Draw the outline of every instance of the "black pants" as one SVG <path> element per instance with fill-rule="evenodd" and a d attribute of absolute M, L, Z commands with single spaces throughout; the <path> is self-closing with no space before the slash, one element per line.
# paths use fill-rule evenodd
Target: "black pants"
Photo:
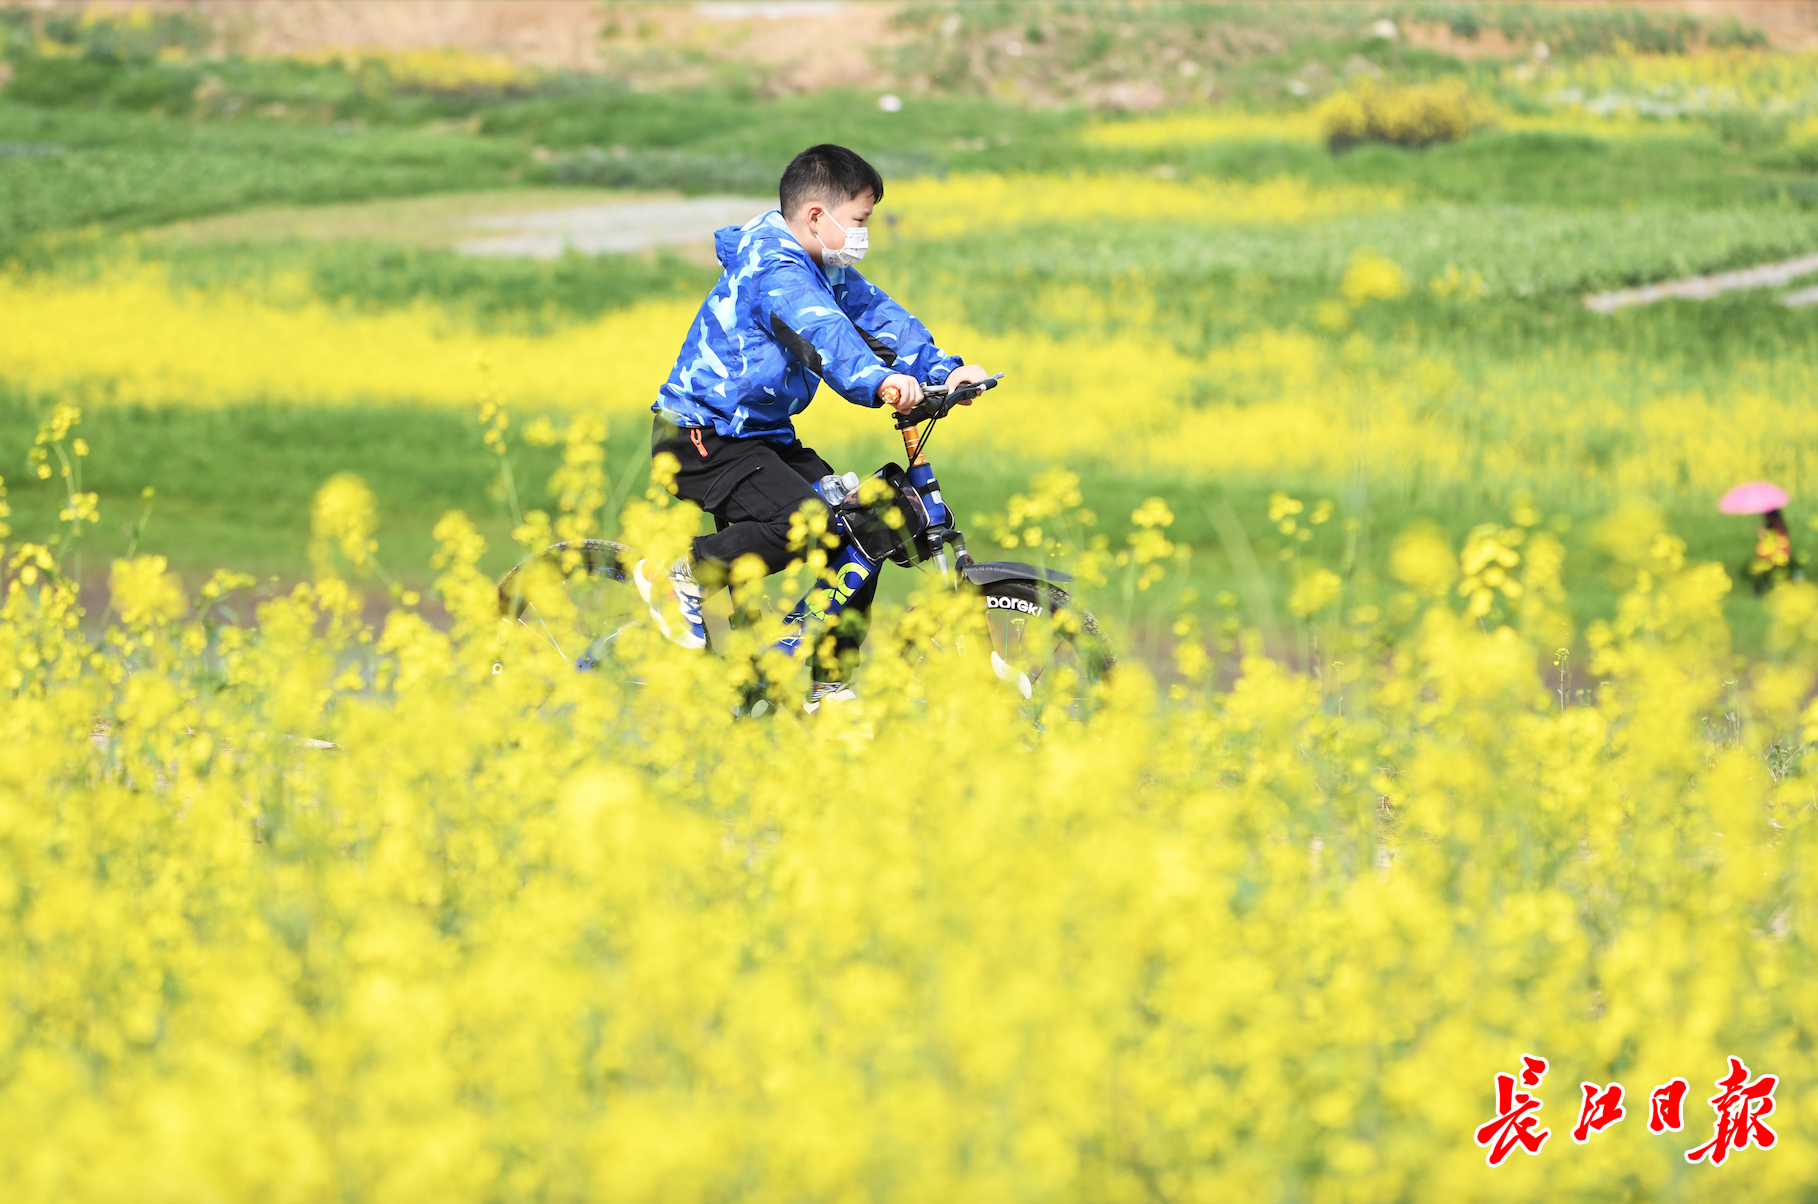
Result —
<path fill-rule="evenodd" d="M 775 574 L 803 554 L 787 546 L 791 517 L 806 501 L 820 501 L 812 483 L 835 472 L 817 453 L 796 441 L 783 445 L 759 439 L 721 438 L 710 428 L 680 428 L 658 414 L 653 424 L 652 453 L 671 453 L 680 464 L 674 480 L 678 497 L 695 503 L 715 519 L 716 533 L 695 538 L 691 549 L 703 584 L 718 584 L 733 561 L 748 553 L 761 557 L 768 571 Z M 875 572 L 852 596 L 835 625 L 836 653 L 847 672 L 838 674 L 832 665 L 817 664 L 814 675 L 823 681 L 847 678 L 865 634 L 878 577 Z"/>

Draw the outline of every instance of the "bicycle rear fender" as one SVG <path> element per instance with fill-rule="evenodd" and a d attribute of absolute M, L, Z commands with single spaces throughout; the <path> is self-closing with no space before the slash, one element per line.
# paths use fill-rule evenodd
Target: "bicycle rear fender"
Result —
<path fill-rule="evenodd" d="M 989 585 L 1009 580 L 1028 580 L 1055 583 L 1069 582 L 1073 579 L 1070 574 L 1055 569 L 1044 569 L 1020 562 L 999 561 L 995 562 L 977 562 L 964 566 L 960 571 L 965 579 L 979 586 Z"/>

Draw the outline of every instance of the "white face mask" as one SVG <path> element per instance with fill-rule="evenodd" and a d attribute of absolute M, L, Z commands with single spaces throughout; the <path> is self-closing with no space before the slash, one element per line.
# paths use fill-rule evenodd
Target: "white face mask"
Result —
<path fill-rule="evenodd" d="M 827 212 L 826 219 L 846 234 L 844 246 L 839 249 L 829 249 L 823 241 L 823 264 L 830 268 L 845 268 L 854 266 L 863 259 L 868 249 L 868 230 L 861 226 L 848 229 L 842 226 Z"/>

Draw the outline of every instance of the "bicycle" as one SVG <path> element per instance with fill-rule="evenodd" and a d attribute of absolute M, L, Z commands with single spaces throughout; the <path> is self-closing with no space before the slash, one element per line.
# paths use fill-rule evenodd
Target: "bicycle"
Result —
<path fill-rule="evenodd" d="M 795 604 L 784 619 L 785 635 L 769 647 L 799 659 L 812 645 L 812 639 L 841 613 L 856 590 L 887 562 L 906 568 L 934 567 L 948 588 L 977 594 L 983 608 L 994 671 L 1030 701 L 1044 680 L 1070 679 L 1084 689 L 1068 704 L 1077 706 L 1091 685 L 1104 679 L 1116 665 L 1114 653 L 1090 611 L 1078 608 L 1061 586 L 1071 575 L 1016 561 L 974 561 L 924 450 L 935 425 L 955 407 L 997 386 L 1001 375 L 954 387 L 926 385 L 922 402 L 894 417 L 909 463 L 907 471 L 892 461 L 871 475 L 882 486 L 871 486 L 852 475 L 825 478 L 814 487 L 830 511 L 829 528 L 843 535 L 824 578 Z M 580 670 L 598 669 L 610 660 L 615 642 L 627 631 L 650 621 L 648 609 L 632 583 L 631 569 L 640 557 L 633 549 L 610 540 L 557 543 L 511 569 L 497 584 L 501 618 L 538 632 Z M 554 623 L 535 604 L 530 583 L 552 569 L 568 599 Z M 710 624 L 709 649 L 717 642 Z"/>

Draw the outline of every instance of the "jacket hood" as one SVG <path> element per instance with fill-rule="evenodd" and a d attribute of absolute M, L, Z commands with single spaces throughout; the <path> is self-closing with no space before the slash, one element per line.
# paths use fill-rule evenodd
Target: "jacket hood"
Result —
<path fill-rule="evenodd" d="M 742 265 L 751 263 L 754 257 L 765 257 L 774 252 L 797 255 L 807 260 L 807 254 L 784 221 L 779 210 L 773 209 L 739 226 L 727 226 L 715 232 L 716 255 L 723 268 L 736 273 Z"/>

